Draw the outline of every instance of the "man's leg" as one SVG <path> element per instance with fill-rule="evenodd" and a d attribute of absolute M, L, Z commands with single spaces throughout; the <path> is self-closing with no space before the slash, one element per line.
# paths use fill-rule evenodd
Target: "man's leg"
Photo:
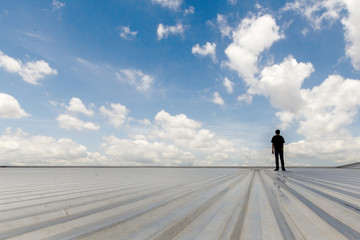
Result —
<path fill-rule="evenodd" d="M 284 170 L 285 172 L 285 166 L 284 162 L 283 151 L 279 151 L 281 164 L 283 172 Z"/>
<path fill-rule="evenodd" d="M 274 170 L 279 170 L 279 153 L 275 148 L 275 157 L 276 169 Z"/>

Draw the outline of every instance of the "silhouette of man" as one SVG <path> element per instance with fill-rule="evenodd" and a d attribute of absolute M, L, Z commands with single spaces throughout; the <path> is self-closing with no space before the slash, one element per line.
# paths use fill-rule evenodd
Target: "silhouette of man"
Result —
<path fill-rule="evenodd" d="M 273 136 L 271 141 L 272 143 L 272 154 L 275 154 L 276 169 L 275 167 L 274 171 L 278 171 L 279 169 L 279 155 L 281 161 L 282 171 L 286 171 L 285 169 L 283 153 L 284 145 L 285 141 L 283 137 L 280 134 L 280 130 L 278 129 L 274 132 L 277 134 Z"/>

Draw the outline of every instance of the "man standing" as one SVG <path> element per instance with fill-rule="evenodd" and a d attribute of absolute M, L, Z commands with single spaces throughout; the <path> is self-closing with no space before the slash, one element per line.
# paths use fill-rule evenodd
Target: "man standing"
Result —
<path fill-rule="evenodd" d="M 284 145 L 285 141 L 283 137 L 280 134 L 280 130 L 276 130 L 275 133 L 277 134 L 273 136 L 271 141 L 272 143 L 272 154 L 275 154 L 276 169 L 275 167 L 274 171 L 278 171 L 279 169 L 279 154 L 280 156 L 281 163 L 282 169 L 282 171 L 286 171 L 285 168 L 283 154 Z"/>

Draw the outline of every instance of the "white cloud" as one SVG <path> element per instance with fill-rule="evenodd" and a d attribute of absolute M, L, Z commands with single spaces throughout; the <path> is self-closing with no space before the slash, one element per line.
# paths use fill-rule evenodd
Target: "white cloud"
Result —
<path fill-rule="evenodd" d="M 254 74 L 258 73 L 257 63 L 259 55 L 266 49 L 270 47 L 277 40 L 284 38 L 284 36 L 279 33 L 279 29 L 274 18 L 267 14 L 262 16 L 243 19 L 236 29 L 232 31 L 233 42 L 226 48 L 225 53 L 229 60 L 226 64 L 232 69 L 238 72 L 239 76 L 243 77 L 247 84 L 251 86 L 254 81 Z"/>
<path fill-rule="evenodd" d="M 94 115 L 94 111 L 89 108 L 94 108 L 94 104 L 90 104 L 88 109 L 79 98 L 73 97 L 69 102 L 69 106 L 64 105 L 66 104 L 62 104 L 60 105 L 66 109 L 66 113 L 62 114 L 59 114 L 56 119 L 59 124 L 60 127 L 64 129 L 71 130 L 73 129 L 78 131 L 87 130 L 91 130 L 95 131 L 100 129 L 100 126 L 92 122 L 87 122 L 80 120 L 77 116 L 79 113 L 90 117 Z M 54 103 L 56 107 L 56 105 L 58 104 Z"/>
<path fill-rule="evenodd" d="M 121 38 L 128 40 L 132 40 L 136 37 L 137 33 L 137 31 L 131 31 L 129 27 L 127 26 L 123 26 L 121 27 L 120 28 L 120 32 L 119 34 Z"/>
<path fill-rule="evenodd" d="M 240 102 L 244 101 L 248 104 L 250 104 L 252 102 L 253 98 L 254 97 L 250 94 L 243 94 L 237 97 L 238 102 Z"/>
<path fill-rule="evenodd" d="M 184 114 L 180 114 L 173 116 L 168 113 L 164 110 L 158 112 L 155 118 L 156 123 L 167 128 L 181 128 L 196 129 L 201 127 L 202 125 L 200 122 L 190 119 Z"/>
<path fill-rule="evenodd" d="M 189 7 L 189 8 L 184 11 L 184 15 L 194 14 L 195 12 L 195 8 L 192 6 Z"/>
<path fill-rule="evenodd" d="M 100 129 L 100 126 L 97 125 L 91 122 L 86 122 L 79 119 L 69 114 L 59 114 L 57 118 L 56 119 L 58 122 L 60 127 L 68 130 L 72 130 L 72 129 L 80 131 L 85 130 L 91 130 L 95 131 Z"/>
<path fill-rule="evenodd" d="M 294 159 L 309 159 L 308 163 L 322 165 L 357 161 L 360 153 L 360 137 L 353 136 L 348 129 L 357 117 L 360 104 L 360 84 L 360 80 L 345 79 L 338 75 L 329 76 L 323 83 L 310 89 L 302 89 L 303 81 L 310 76 L 315 69 L 311 63 L 298 62 L 291 56 L 285 58 L 281 64 L 273 64 L 258 71 L 258 59 L 261 53 L 276 41 L 284 37 L 279 33 L 279 29 L 272 17 L 268 15 L 263 16 L 244 19 L 233 32 L 233 43 L 229 45 L 225 52 L 229 60 L 226 64 L 232 69 L 237 71 L 239 76 L 243 77 L 248 86 L 247 93 L 238 97 L 238 101 L 244 101 L 251 103 L 253 96 L 259 94 L 269 98 L 271 105 L 280 110 L 275 114 L 281 123 L 280 127 L 284 129 L 295 123 L 298 128 L 298 133 L 304 136 L 304 140 L 287 144 L 287 157 Z M 341 19 L 345 29 L 346 53 L 350 58 L 355 69 L 360 68 L 360 44 L 358 32 L 358 23 L 360 19 L 360 7 L 357 2 L 351 1 L 323 0 L 325 1 L 297 1 L 288 4 L 286 8 L 296 8 L 310 20 L 315 29 L 320 29 L 327 23 L 331 23 L 336 20 Z M 344 3 L 348 9 L 348 16 L 343 16 Z M 259 27 L 260 22 L 266 23 Z M 310 2 L 313 5 L 306 5 Z"/>
<path fill-rule="evenodd" d="M 360 71 L 360 27 L 358 23 L 360 22 L 360 2 L 355 0 L 297 0 L 297 1 L 286 4 L 283 10 L 294 10 L 305 16 L 313 28 L 320 31 L 324 26 L 333 24 L 335 21 L 340 20 L 344 27 L 345 33 L 346 46 L 345 48 L 346 54 L 351 60 L 353 66 L 356 70 Z M 306 30 L 303 34 L 307 32 Z"/>
<path fill-rule="evenodd" d="M 360 18 L 360 2 L 355 0 L 351 1 L 349 0 L 344 2 L 347 4 L 348 16 L 348 17 L 342 19 L 342 22 L 344 26 L 345 31 L 346 49 L 346 54 L 351 60 L 353 66 L 356 70 L 360 71 L 360 24 L 359 26 Z"/>
<path fill-rule="evenodd" d="M 285 11 L 293 10 L 298 12 L 307 18 L 313 28 L 318 30 L 322 28 L 326 24 L 331 24 L 340 18 L 341 13 L 344 9 L 344 5 L 346 1 L 342 0 L 297 0 L 293 2 L 288 2 L 283 9 Z"/>
<path fill-rule="evenodd" d="M 302 89 L 301 94 L 306 103 L 306 104 L 302 110 L 302 119 L 300 122 L 300 127 L 298 131 L 309 139 L 314 138 L 320 139 L 329 138 L 334 139 L 344 137 L 350 134 L 344 127 L 351 124 L 358 112 L 358 108 L 360 107 L 360 80 L 345 79 L 338 75 L 331 75 L 320 85 L 315 87 L 311 90 L 307 89 Z"/>
<path fill-rule="evenodd" d="M 55 75 L 57 74 L 57 70 L 50 67 L 48 63 L 42 60 L 37 61 L 29 62 L 28 62 L 22 65 L 22 69 L 19 73 L 20 75 L 25 81 L 35 85 L 38 84 L 38 80 L 42 79 L 43 78 L 47 75 Z"/>
<path fill-rule="evenodd" d="M 228 0 L 228 3 L 232 5 L 235 5 L 237 2 L 237 0 Z"/>
<path fill-rule="evenodd" d="M 161 139 L 168 141 L 172 143 L 176 146 L 183 149 L 191 150 L 204 151 L 205 154 L 210 152 L 219 151 L 227 151 L 229 148 L 232 149 L 233 143 L 224 139 L 218 138 L 215 134 L 210 131 L 206 129 L 201 128 L 202 124 L 200 122 L 190 119 L 184 114 L 180 114 L 173 116 L 163 110 L 155 116 L 155 126 L 154 131 L 150 134 L 149 138 Z"/>
<path fill-rule="evenodd" d="M 278 119 L 279 119 L 281 123 L 278 127 L 279 128 L 283 129 L 287 129 L 293 122 L 294 120 L 298 118 L 298 114 L 290 111 L 280 111 L 282 112 L 278 112 L 275 114 Z"/>
<path fill-rule="evenodd" d="M 80 71 L 87 71 L 96 76 L 100 78 L 109 78 L 111 79 L 115 77 L 118 80 L 124 83 L 126 83 L 134 87 L 141 92 L 145 92 L 150 91 L 155 79 L 151 76 L 144 73 L 140 70 L 132 69 L 117 69 L 110 65 L 106 64 L 95 64 L 88 61 L 80 58 L 76 58 L 77 62 L 79 62 L 84 68 Z"/>
<path fill-rule="evenodd" d="M 176 11 L 179 9 L 183 2 L 183 0 L 152 0 L 150 1 L 154 4 L 159 4 L 163 7 L 169 8 L 170 9 Z"/>
<path fill-rule="evenodd" d="M 272 40 L 265 44 L 246 45 L 246 33 L 240 34 L 244 21 L 233 34 L 235 47 L 238 53 L 247 51 L 250 61 L 238 61 L 226 52 L 230 61 L 227 65 L 238 71 L 239 75 L 244 77 L 249 87 L 247 93 L 238 97 L 239 101 L 251 102 L 253 96 L 257 94 L 268 97 L 272 106 L 281 110 L 275 114 L 280 121 L 282 129 L 286 128 L 296 121 L 299 126 L 298 133 L 304 136 L 304 140 L 287 145 L 288 157 L 295 159 L 319 159 L 321 165 L 325 163 L 344 163 L 358 160 L 357 157 L 360 152 L 360 138 L 352 136 L 347 127 L 351 125 L 358 114 L 360 94 L 360 80 L 345 79 L 338 75 L 329 76 L 323 83 L 310 89 L 303 89 L 302 85 L 305 79 L 311 75 L 314 70 L 313 64 L 298 62 L 291 56 L 285 58 L 283 62 L 263 68 L 257 78 L 253 75 L 258 72 L 257 67 L 257 55 L 267 46 L 271 45 Z M 254 69 L 247 72 L 245 68 L 241 67 L 241 63 Z M 277 29 L 273 35 L 275 40 Z M 253 20 L 249 28 L 253 27 Z M 243 31 L 247 33 L 252 31 L 249 30 Z"/>
<path fill-rule="evenodd" d="M 303 82 L 314 70 L 312 63 L 299 63 L 291 56 L 283 60 L 282 64 L 277 64 L 264 68 L 261 73 L 261 77 L 256 86 L 249 89 L 249 93 L 263 95 L 270 98 L 270 103 L 281 111 L 275 114 L 281 121 L 284 128 L 288 126 L 295 120 L 300 120 L 300 125 L 298 132 L 303 135 L 308 139 L 314 138 L 319 139 L 327 138 L 333 136 L 338 136 L 338 133 L 345 134 L 344 126 L 351 124 L 358 111 L 360 95 L 360 81 L 357 80 L 345 79 L 338 75 L 329 76 L 322 84 L 311 89 L 305 89 L 301 88 Z"/>
<path fill-rule="evenodd" d="M 212 102 L 219 105 L 224 105 L 224 101 L 223 99 L 218 92 L 214 92 L 213 94 L 213 98 L 211 99 L 211 103 Z"/>
<path fill-rule="evenodd" d="M 50 67 L 48 63 L 43 60 L 34 61 L 30 61 L 23 64 L 21 60 L 10 57 L 0 51 L 0 68 L 4 68 L 7 71 L 11 73 L 16 73 L 20 75 L 23 79 L 25 81 L 32 84 L 37 85 L 39 84 L 38 81 L 48 75 L 55 75 L 57 74 L 57 70 Z"/>
<path fill-rule="evenodd" d="M 292 159 L 296 161 L 300 158 L 302 162 L 307 162 L 314 166 L 339 165 L 356 162 L 360 161 L 358 157 L 360 153 L 360 137 L 353 137 L 346 135 L 338 135 L 337 134 L 338 138 L 330 139 L 320 139 L 304 140 L 293 143 L 291 143 L 286 146 L 287 156 Z"/>
<path fill-rule="evenodd" d="M 196 162 L 196 158 L 193 154 L 189 152 L 185 152 L 181 150 L 177 147 L 172 144 L 168 145 L 162 142 L 150 142 L 146 140 L 138 140 L 120 139 L 113 136 L 103 138 L 106 142 L 102 144 L 102 149 L 104 149 L 106 155 L 110 161 L 117 165 L 187 165 L 192 165 Z"/>
<path fill-rule="evenodd" d="M 360 152 L 360 138 L 352 136 L 350 131 L 346 127 L 352 124 L 355 118 L 358 114 L 358 110 L 360 106 L 360 80 L 345 79 L 338 75 L 331 75 L 321 84 L 310 89 L 302 89 L 301 85 L 304 79 L 314 70 L 310 63 L 298 63 L 292 58 L 288 58 L 281 64 L 273 66 L 263 70 L 261 82 L 266 83 L 263 88 L 259 88 L 261 94 L 270 97 L 270 101 L 273 106 L 282 109 L 276 115 L 281 122 L 281 128 L 286 128 L 295 121 L 299 123 L 298 133 L 304 136 L 304 140 L 290 144 L 286 147 L 290 157 L 294 159 L 319 159 L 324 161 L 318 164 L 341 162 L 344 163 L 358 160 L 357 157 Z M 286 71 L 286 76 L 280 73 Z M 271 77 L 277 75 L 276 79 Z M 288 79 L 292 80 L 289 84 Z"/>
<path fill-rule="evenodd" d="M 269 98 L 272 106 L 282 110 L 282 112 L 276 115 L 281 119 L 283 124 L 282 127 L 288 127 L 290 123 L 290 119 L 293 120 L 294 116 L 303 106 L 305 104 L 300 92 L 301 87 L 305 79 L 309 77 L 314 70 L 314 69 L 311 63 L 298 63 L 293 56 L 289 56 L 280 64 L 276 64 L 263 68 L 259 75 L 259 79 L 253 79 L 247 93 L 238 97 L 238 102 L 244 101 L 248 104 L 252 102 L 252 96 L 258 94 Z"/>
<path fill-rule="evenodd" d="M 70 99 L 69 106 L 66 106 L 66 107 L 69 112 L 76 113 L 81 113 L 88 116 L 93 116 L 94 112 L 94 111 L 91 110 L 86 108 L 86 107 L 79 98 L 74 97 Z M 92 106 L 91 104 L 90 106 Z"/>
<path fill-rule="evenodd" d="M 280 64 L 276 64 L 272 66 L 266 67 L 261 71 L 260 75 L 260 79 L 257 84 L 250 88 L 248 92 L 254 94 L 254 93 L 263 95 L 270 98 L 270 102 L 274 107 L 279 108 L 285 111 L 296 112 L 302 107 L 303 101 L 300 95 L 300 89 L 303 82 L 314 70 L 314 69 L 311 63 L 298 63 L 291 55 Z"/>
<path fill-rule="evenodd" d="M 86 147 L 76 143 L 68 138 L 63 138 L 57 139 L 50 137 L 38 135 L 31 135 L 19 129 L 13 132 L 9 127 L 4 134 L 0 138 L 0 161 L 1 165 L 102 165 L 106 159 L 98 153 L 92 153 L 87 151 Z"/>
<path fill-rule="evenodd" d="M 220 32 L 222 37 L 230 37 L 231 35 L 232 27 L 229 26 L 227 22 L 226 16 L 219 14 L 217 14 L 217 21 Z"/>
<path fill-rule="evenodd" d="M 199 44 L 196 44 L 196 45 L 192 47 L 192 54 L 197 55 L 195 54 L 202 56 L 207 56 L 209 55 L 214 63 L 217 62 L 216 53 L 216 44 L 214 43 L 206 42 L 206 44 L 200 47 Z"/>
<path fill-rule="evenodd" d="M 7 71 L 11 73 L 17 73 L 21 72 L 22 66 L 22 62 L 19 60 L 17 60 L 8 56 L 2 52 L 0 50 L 0 67 L 4 68 Z"/>
<path fill-rule="evenodd" d="M 223 87 L 224 85 L 228 93 L 231 93 L 229 94 L 233 93 L 233 89 L 234 83 L 230 81 L 226 76 L 223 80 Z"/>
<path fill-rule="evenodd" d="M 306 28 L 302 30 L 303 37 L 304 36 L 306 36 L 308 34 L 309 30 Z"/>
<path fill-rule="evenodd" d="M 150 120 L 146 118 L 142 120 L 138 120 L 136 121 L 142 125 L 146 126 L 150 126 L 152 124 Z"/>
<path fill-rule="evenodd" d="M 107 109 L 105 106 L 101 106 L 100 108 L 100 112 L 101 114 L 109 119 L 109 121 L 113 126 L 118 127 L 124 124 L 124 123 L 127 119 L 128 109 L 124 106 L 120 104 L 116 103 L 110 103 L 111 109 Z"/>
<path fill-rule="evenodd" d="M 57 0 L 52 0 L 53 10 L 57 10 L 60 9 L 66 5 L 66 4 Z"/>
<path fill-rule="evenodd" d="M 24 117 L 31 116 L 23 110 L 17 100 L 12 96 L 4 93 L 0 93 L 0 118 L 5 118 L 18 119 Z"/>
<path fill-rule="evenodd" d="M 106 137 L 102 147 L 110 161 L 123 165 L 209 165 L 213 164 L 220 165 L 226 165 L 225 161 L 232 161 L 232 164 L 240 164 L 236 160 L 242 159 L 242 149 L 236 149 L 231 141 L 217 137 L 215 133 L 203 128 L 200 122 L 190 119 L 185 114 L 171 115 L 162 109 L 154 118 L 154 124 L 148 126 L 152 129 L 148 135 L 137 135 L 132 139 L 121 139 L 114 136 Z"/>
<path fill-rule="evenodd" d="M 183 35 L 185 28 L 181 23 L 179 23 L 175 26 L 169 26 L 161 24 L 158 25 L 157 32 L 158 39 L 160 40 L 164 38 L 166 38 L 170 35 Z"/>
<path fill-rule="evenodd" d="M 127 69 L 123 69 L 116 73 L 116 75 L 117 79 L 123 82 L 125 82 L 135 87 L 138 91 L 145 92 L 149 90 L 154 81 L 154 78 L 150 76 L 145 74 L 141 71 L 139 70 Z"/>

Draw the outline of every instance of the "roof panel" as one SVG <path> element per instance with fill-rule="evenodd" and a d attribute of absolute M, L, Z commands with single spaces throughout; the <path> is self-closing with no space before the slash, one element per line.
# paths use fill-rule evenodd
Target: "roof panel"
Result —
<path fill-rule="evenodd" d="M 268 168 L 1 168 L 0 173 L 0 239 L 183 239 L 344 239 L 360 239 L 360 169 L 321 168 L 290 168 L 285 172 L 276 172 Z"/>

